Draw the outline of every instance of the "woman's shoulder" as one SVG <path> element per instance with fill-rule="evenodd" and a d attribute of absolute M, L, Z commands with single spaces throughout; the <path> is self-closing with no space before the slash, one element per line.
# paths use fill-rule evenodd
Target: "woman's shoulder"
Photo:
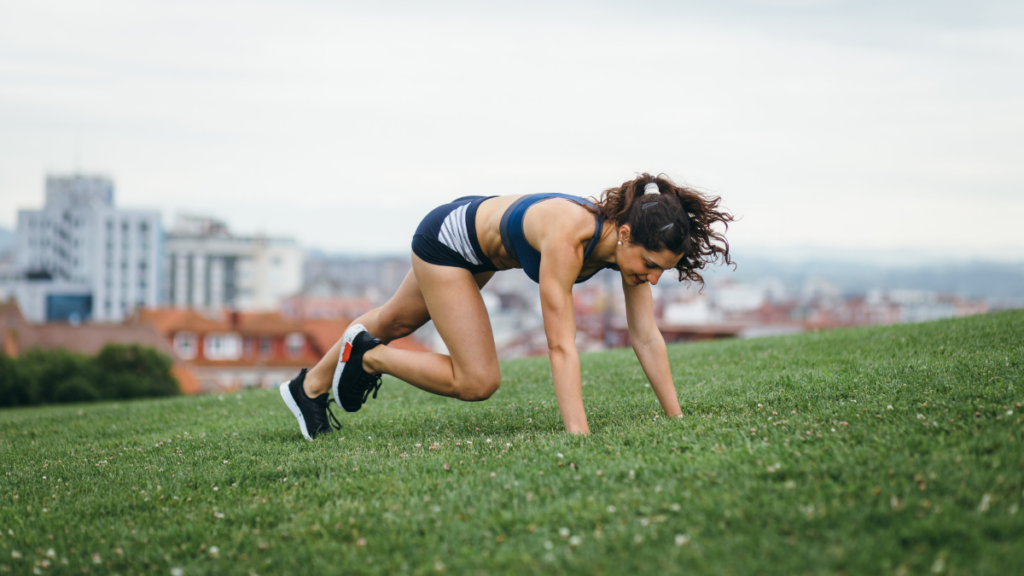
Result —
<path fill-rule="evenodd" d="M 569 199 L 554 197 L 547 201 L 538 203 L 532 206 L 524 222 L 524 228 L 532 228 L 546 236 L 551 233 L 575 241 L 588 240 L 594 234 L 596 223 L 594 213 L 584 206 Z"/>

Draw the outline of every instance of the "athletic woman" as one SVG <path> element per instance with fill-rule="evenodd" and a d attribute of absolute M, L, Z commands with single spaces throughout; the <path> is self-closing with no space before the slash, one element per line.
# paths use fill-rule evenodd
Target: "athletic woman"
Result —
<path fill-rule="evenodd" d="M 480 290 L 497 271 L 520 267 L 538 284 L 556 399 L 568 433 L 589 434 L 583 400 L 572 293 L 573 284 L 584 281 L 606 267 L 620 272 L 625 299 L 628 328 L 633 349 L 667 417 L 681 416 L 665 345 L 655 321 L 651 287 L 670 269 L 683 281 L 704 282 L 698 271 L 719 258 L 730 264 L 728 242 L 715 224 L 729 225 L 733 216 L 718 208 L 720 199 L 671 182 L 667 177 L 645 175 L 605 191 L 597 202 L 558 193 L 492 197 L 470 196 L 436 208 L 420 223 L 412 242 L 412 269 L 390 301 L 354 320 L 339 341 L 313 369 L 280 386 L 281 395 L 298 420 L 303 435 L 309 440 L 340 425 L 329 408 L 329 391 L 345 412 L 358 412 L 372 391 L 374 398 L 386 373 L 428 392 L 469 401 L 487 400 L 498 389 L 501 379 L 498 357 L 488 316 Z M 390 341 L 409 335 L 431 318 L 450 355 L 401 350 L 387 346 Z"/>

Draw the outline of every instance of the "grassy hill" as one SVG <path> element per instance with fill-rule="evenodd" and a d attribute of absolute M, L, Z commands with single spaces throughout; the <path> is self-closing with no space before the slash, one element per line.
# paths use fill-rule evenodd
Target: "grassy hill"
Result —
<path fill-rule="evenodd" d="M 473 404 L 433 397 L 392 379 L 357 415 L 342 415 L 343 430 L 308 444 L 275 391 L 0 411 L 0 570 L 26 573 L 272 574 L 289 573 L 449 573 L 966 574 L 1017 574 L 1024 562 L 1024 409 L 1024 312 L 1011 312 L 926 324 L 865 328 L 743 341 L 723 341 L 672 346 L 670 355 L 685 418 L 666 422 L 631 350 L 583 355 L 584 395 L 593 434 L 585 439 L 563 433 L 545 357 L 505 363 L 501 390 L 488 402 Z"/>

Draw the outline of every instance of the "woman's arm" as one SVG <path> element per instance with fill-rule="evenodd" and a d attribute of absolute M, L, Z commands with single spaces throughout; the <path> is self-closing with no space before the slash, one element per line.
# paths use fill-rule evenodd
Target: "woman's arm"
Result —
<path fill-rule="evenodd" d="M 557 402 L 567 431 L 574 434 L 590 434 L 583 403 L 579 356 L 575 345 L 576 329 L 572 288 L 583 264 L 583 242 L 593 235 L 593 215 L 584 209 L 562 202 L 540 203 L 532 209 L 531 217 L 524 226 L 527 237 L 536 240 L 541 256 L 539 275 L 540 295 L 544 326 L 548 344 L 553 381 Z"/>
<path fill-rule="evenodd" d="M 566 430 L 574 434 L 590 434 L 583 403 L 579 357 L 575 344 L 576 330 L 573 299 L 571 291 L 575 278 L 582 266 L 581 259 L 568 246 L 543 252 L 539 272 L 540 293 L 544 327 L 547 339 L 553 380 L 556 397 Z"/>
<path fill-rule="evenodd" d="M 633 349 L 666 415 L 670 417 L 682 416 L 672 377 L 665 343 L 654 318 L 652 290 L 648 283 L 632 286 L 623 283 L 626 305 L 627 323 Z"/>

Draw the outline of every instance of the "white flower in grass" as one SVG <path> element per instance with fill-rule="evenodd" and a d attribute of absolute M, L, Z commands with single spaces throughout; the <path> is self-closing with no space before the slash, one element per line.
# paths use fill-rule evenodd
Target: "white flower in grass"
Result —
<path fill-rule="evenodd" d="M 569 538 L 569 542 L 570 546 L 579 546 L 582 542 L 582 538 L 578 535 L 574 535 Z"/>
<path fill-rule="evenodd" d="M 634 542 L 638 544 L 642 542 L 643 540 L 643 536 L 640 534 L 636 534 L 634 537 Z"/>
<path fill-rule="evenodd" d="M 208 550 L 208 553 L 210 557 L 215 558 L 219 558 L 220 549 L 216 546 L 210 546 Z"/>
<path fill-rule="evenodd" d="M 570 534 L 570 529 L 566 527 L 561 527 L 558 531 L 563 540 L 569 538 Z"/>
<path fill-rule="evenodd" d="M 185 573 L 183 569 L 179 567 L 172 567 L 170 571 L 172 576 L 184 576 Z"/>
<path fill-rule="evenodd" d="M 689 544 L 691 540 L 689 536 L 682 534 L 677 534 L 675 537 L 675 546 L 685 546 Z"/>
<path fill-rule="evenodd" d="M 102 561 L 100 554 L 96 553 L 95 552 L 92 556 L 92 560 L 94 564 L 100 564 Z"/>
<path fill-rule="evenodd" d="M 616 511 L 616 507 L 613 505 L 609 505 L 606 507 L 606 511 L 609 513 L 613 513 Z"/>

